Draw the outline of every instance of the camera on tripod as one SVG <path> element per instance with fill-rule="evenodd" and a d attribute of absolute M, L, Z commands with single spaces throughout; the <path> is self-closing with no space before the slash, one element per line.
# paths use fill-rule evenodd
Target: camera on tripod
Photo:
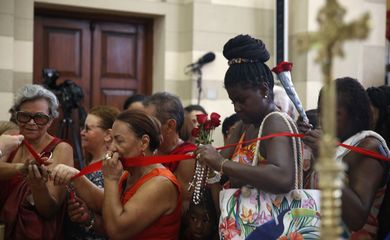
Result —
<path fill-rule="evenodd" d="M 79 166 L 81 169 L 84 165 L 80 141 L 80 130 L 79 126 L 72 126 L 78 121 L 74 122 L 72 119 L 72 115 L 73 109 L 78 109 L 78 118 L 80 125 L 83 125 L 87 114 L 84 109 L 81 105 L 81 100 L 83 99 L 84 95 L 82 88 L 72 81 L 68 79 L 62 83 L 57 85 L 57 81 L 59 77 L 59 73 L 54 69 L 49 68 L 45 68 L 42 72 L 44 83 L 43 81 L 43 86 L 54 93 L 58 97 L 62 110 L 64 116 L 61 122 L 59 130 L 59 135 L 61 139 L 70 140 L 73 144 L 74 149 L 76 158 L 79 162 Z"/>
<path fill-rule="evenodd" d="M 81 108 L 80 102 L 84 98 L 84 94 L 82 89 L 77 84 L 72 81 L 68 79 L 61 84 L 57 85 L 57 81 L 59 77 L 59 73 L 54 69 L 49 68 L 45 68 L 42 73 L 44 81 L 43 84 L 46 88 L 54 92 L 59 98 L 65 116 L 67 117 L 71 115 L 73 109 Z"/>

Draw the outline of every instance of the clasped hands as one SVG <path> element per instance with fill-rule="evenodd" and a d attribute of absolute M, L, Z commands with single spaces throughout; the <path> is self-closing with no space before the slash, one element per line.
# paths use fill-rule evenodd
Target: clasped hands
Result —
<path fill-rule="evenodd" d="M 319 143 L 322 133 L 322 129 L 318 128 L 314 129 L 312 129 L 312 125 L 308 123 L 303 122 L 305 121 L 297 120 L 297 125 L 299 132 L 304 134 L 304 136 L 302 140 L 306 146 L 307 145 L 311 149 L 313 154 L 315 158 L 317 158 L 319 149 Z"/>
<path fill-rule="evenodd" d="M 17 168 L 20 173 L 25 176 L 26 179 L 30 186 L 34 186 L 36 187 L 41 186 L 47 182 L 50 177 L 50 171 L 45 165 L 50 165 L 52 162 L 51 158 L 45 157 L 40 158 L 44 161 L 44 165 L 40 165 L 39 166 L 35 160 L 27 160 L 24 164 L 22 163 L 15 163 L 17 164 Z"/>

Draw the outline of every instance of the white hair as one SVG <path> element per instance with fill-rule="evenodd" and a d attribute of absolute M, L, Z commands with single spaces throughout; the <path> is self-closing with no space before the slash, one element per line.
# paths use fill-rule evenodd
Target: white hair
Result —
<path fill-rule="evenodd" d="M 294 109 L 295 109 L 293 104 L 289 98 L 284 88 L 280 86 L 276 85 L 275 84 L 273 89 L 274 97 L 274 102 L 277 107 L 281 109 L 280 110 L 288 114 L 294 119 L 295 113 L 294 114 Z"/>
<path fill-rule="evenodd" d="M 19 89 L 16 93 L 14 97 L 14 103 L 11 109 L 11 112 L 14 113 L 20 110 L 20 106 L 25 102 L 43 98 L 47 100 L 49 104 L 49 115 L 54 118 L 58 117 L 59 116 L 58 109 L 59 103 L 57 98 L 54 93 L 46 89 L 40 85 L 32 84 L 28 84 L 23 87 Z"/>

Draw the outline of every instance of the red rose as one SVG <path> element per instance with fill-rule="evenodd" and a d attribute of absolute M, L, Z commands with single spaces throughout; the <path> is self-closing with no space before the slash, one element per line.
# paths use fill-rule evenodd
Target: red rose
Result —
<path fill-rule="evenodd" d="M 220 115 L 217 113 L 213 112 L 212 114 L 211 112 L 210 119 L 211 122 L 213 127 L 217 127 L 219 126 L 221 122 L 220 119 Z"/>
<path fill-rule="evenodd" d="M 206 114 L 198 114 L 196 115 L 197 121 L 199 124 L 203 124 L 207 121 L 208 115 Z"/>
<path fill-rule="evenodd" d="M 191 132 L 192 136 L 194 137 L 198 137 L 200 132 L 200 129 L 198 128 L 193 128 Z"/>
<path fill-rule="evenodd" d="M 208 122 L 207 120 L 205 124 L 204 125 L 204 130 L 208 131 L 212 129 L 213 125 L 212 121 L 210 119 Z"/>
<path fill-rule="evenodd" d="M 272 69 L 272 71 L 276 73 L 277 74 L 278 74 L 285 71 L 291 71 L 293 64 L 288 62 L 287 62 L 284 61 L 280 62 L 277 66 Z"/>

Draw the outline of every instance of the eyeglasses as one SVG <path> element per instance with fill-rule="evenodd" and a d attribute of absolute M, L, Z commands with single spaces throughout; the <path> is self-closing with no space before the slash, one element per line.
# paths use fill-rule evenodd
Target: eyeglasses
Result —
<path fill-rule="evenodd" d="M 36 124 L 42 126 L 47 124 L 50 120 L 50 116 L 47 115 L 43 113 L 35 113 L 35 114 L 28 112 L 24 112 L 20 111 L 16 113 L 16 120 L 21 123 L 28 123 L 32 118 Z"/>

